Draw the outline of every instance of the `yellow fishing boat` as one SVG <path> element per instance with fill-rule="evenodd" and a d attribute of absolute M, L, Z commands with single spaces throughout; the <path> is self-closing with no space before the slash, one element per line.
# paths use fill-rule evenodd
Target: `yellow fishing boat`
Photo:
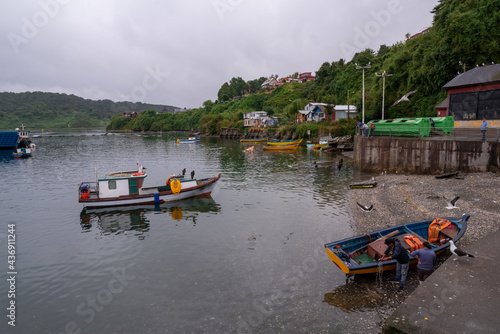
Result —
<path fill-rule="evenodd" d="M 287 140 L 275 142 L 271 142 L 269 141 L 268 140 L 267 145 L 272 146 L 282 146 L 295 145 L 295 144 L 299 145 L 301 143 L 303 139 L 300 139 L 296 140 Z"/>
<path fill-rule="evenodd" d="M 290 144 L 292 145 L 274 146 L 264 146 L 263 149 L 266 150 L 296 150 L 299 146 L 299 144 Z"/>

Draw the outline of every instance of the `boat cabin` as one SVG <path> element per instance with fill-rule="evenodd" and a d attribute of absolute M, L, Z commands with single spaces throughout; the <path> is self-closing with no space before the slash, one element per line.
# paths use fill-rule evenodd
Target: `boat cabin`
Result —
<path fill-rule="evenodd" d="M 115 197 L 132 195 L 139 194 L 139 190 L 142 186 L 145 178 L 148 174 L 141 172 L 133 171 L 131 172 L 122 172 L 107 174 L 103 177 L 98 179 L 99 198 L 110 198 Z"/>

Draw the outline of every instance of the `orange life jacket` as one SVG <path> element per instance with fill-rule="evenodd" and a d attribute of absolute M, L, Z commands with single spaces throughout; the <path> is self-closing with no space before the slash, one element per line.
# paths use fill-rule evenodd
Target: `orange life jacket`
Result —
<path fill-rule="evenodd" d="M 408 236 L 404 236 L 404 239 L 407 244 L 411 247 L 411 252 L 416 251 L 414 250 L 420 249 L 424 247 L 422 242 L 418 237 L 411 235 L 406 235 Z"/>
<path fill-rule="evenodd" d="M 437 242 L 439 238 L 439 232 L 443 229 L 449 226 L 452 223 L 448 220 L 439 218 L 437 218 L 429 225 L 428 230 L 428 241 L 432 243 Z"/>

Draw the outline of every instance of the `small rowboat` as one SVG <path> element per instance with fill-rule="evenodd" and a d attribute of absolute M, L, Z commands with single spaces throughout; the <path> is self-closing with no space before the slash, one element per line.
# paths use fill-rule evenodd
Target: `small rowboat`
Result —
<path fill-rule="evenodd" d="M 396 269 L 397 264 L 396 260 L 378 261 L 386 249 L 385 240 L 388 237 L 399 240 L 401 244 L 405 249 L 410 250 L 411 248 L 405 241 L 405 236 L 414 236 L 423 242 L 428 240 L 431 244 L 433 250 L 437 255 L 448 248 L 450 244 L 450 240 L 457 242 L 464 234 L 467 228 L 467 222 L 470 216 L 465 214 L 459 218 L 443 218 L 451 223 L 446 228 L 430 230 L 429 227 L 435 227 L 437 219 L 430 219 L 394 226 L 376 231 L 363 235 L 352 237 L 338 241 L 325 244 L 325 248 L 328 256 L 335 264 L 340 269 L 348 276 L 358 274 L 367 274 Z M 417 259 L 410 256 L 410 265 L 417 264 Z M 430 233 L 434 233 L 436 241 L 432 242 L 429 237 Z"/>
<path fill-rule="evenodd" d="M 196 143 L 200 141 L 200 138 L 198 137 L 189 137 L 189 139 L 185 140 L 177 139 L 177 143 L 179 144 L 180 143 Z"/>
<path fill-rule="evenodd" d="M 378 182 L 371 180 L 369 181 L 356 182 L 349 185 L 349 188 L 353 189 L 360 188 L 372 188 L 376 186 Z"/>
<path fill-rule="evenodd" d="M 251 138 L 247 139 L 243 138 L 240 139 L 240 142 L 262 142 L 267 141 L 268 137 L 263 137 L 261 138 Z"/>
<path fill-rule="evenodd" d="M 267 144 L 269 146 L 285 146 L 297 144 L 297 145 L 301 143 L 303 139 L 298 139 L 300 140 L 285 140 L 276 142 L 272 142 L 268 141 Z"/>
<path fill-rule="evenodd" d="M 254 146 L 252 146 L 248 148 L 243 150 L 243 152 L 254 152 Z"/>
<path fill-rule="evenodd" d="M 296 150 L 299 146 L 299 144 L 292 144 L 292 145 L 274 146 L 264 146 L 263 149 L 266 150 Z"/>

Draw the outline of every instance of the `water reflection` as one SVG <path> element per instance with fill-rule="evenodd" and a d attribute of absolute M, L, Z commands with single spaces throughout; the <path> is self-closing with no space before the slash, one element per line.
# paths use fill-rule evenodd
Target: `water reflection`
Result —
<path fill-rule="evenodd" d="M 188 221 L 196 225 L 199 213 L 215 213 L 220 212 L 220 205 L 215 202 L 212 197 L 199 197 L 171 203 L 158 204 L 154 206 L 133 206 L 118 208 L 83 209 L 80 215 L 80 224 L 83 232 L 89 232 L 93 227 L 98 227 L 103 235 L 117 235 L 131 232 L 140 239 L 144 239 L 150 233 L 150 225 L 149 214 L 163 214 L 168 217 L 167 222 L 172 221 L 176 222 L 183 221 Z"/>

